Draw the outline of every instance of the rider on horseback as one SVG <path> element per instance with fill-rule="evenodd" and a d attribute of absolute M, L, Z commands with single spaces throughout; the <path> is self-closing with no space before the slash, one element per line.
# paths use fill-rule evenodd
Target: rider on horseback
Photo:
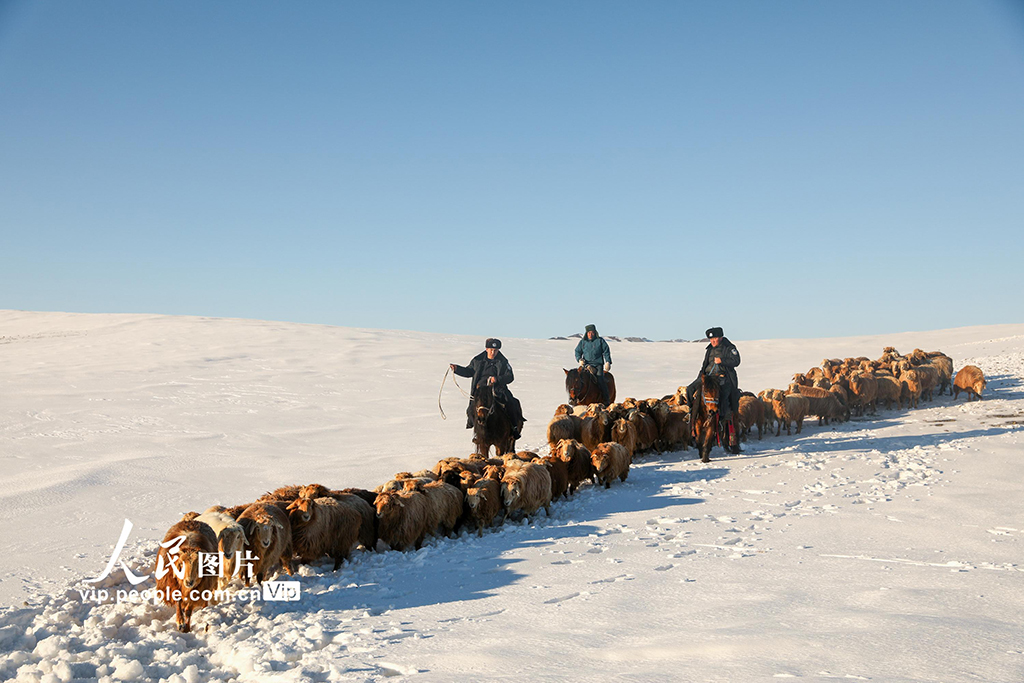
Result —
<path fill-rule="evenodd" d="M 733 412 L 738 412 L 740 396 L 735 368 L 740 364 L 740 356 L 735 346 L 725 337 L 721 327 L 712 327 L 705 332 L 709 341 L 700 375 L 716 377 L 721 388 L 721 404 L 719 409 L 723 419 L 729 420 Z M 701 376 L 687 387 L 691 414 L 694 414 L 694 405 L 700 390 Z"/>
<path fill-rule="evenodd" d="M 578 344 L 575 349 L 575 356 L 582 371 L 588 368 L 595 378 L 602 393 L 603 403 L 608 405 L 610 396 L 608 386 L 604 373 L 609 372 L 611 367 L 611 358 L 609 346 L 605 340 L 597 334 L 596 325 L 590 324 L 585 326 L 585 334 Z"/>
<path fill-rule="evenodd" d="M 519 439 L 524 421 L 520 401 L 512 395 L 507 386 L 514 381 L 513 371 L 508 361 L 500 351 L 501 341 L 490 337 L 485 344 L 485 351 L 474 357 L 466 368 L 452 363 L 450 367 L 453 373 L 462 377 L 472 377 L 471 396 L 467 412 L 467 428 L 472 428 L 474 423 L 474 407 L 475 399 L 480 391 L 493 387 L 494 395 L 498 402 L 503 405 L 512 425 L 515 439 Z"/>

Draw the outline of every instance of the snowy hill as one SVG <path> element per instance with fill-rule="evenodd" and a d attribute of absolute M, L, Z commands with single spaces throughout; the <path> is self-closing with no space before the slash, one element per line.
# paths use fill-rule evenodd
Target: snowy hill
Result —
<path fill-rule="evenodd" d="M 753 438 L 735 458 L 715 449 L 710 465 L 699 464 L 694 451 L 646 456 L 635 464 L 627 481 L 606 491 L 588 487 L 532 524 L 511 524 L 485 535 L 431 541 L 420 552 L 359 554 L 336 573 L 327 564 L 302 568 L 300 601 L 219 605 L 197 612 L 192 635 L 174 631 L 173 611 L 161 606 L 83 603 L 75 587 L 104 569 L 125 517 L 135 525 L 122 559 L 144 569 L 167 528 L 186 511 L 242 503 L 282 484 L 318 482 L 335 487 L 373 487 L 397 471 L 426 468 L 442 457 L 471 452 L 462 397 L 449 382 L 442 398 L 448 421 L 437 410 L 437 390 L 449 362 L 466 363 L 482 346 L 482 338 L 243 320 L 1 311 L 0 510 L 5 551 L 0 563 L 0 642 L 0 679 L 45 680 L 376 680 L 403 674 L 419 680 L 669 680 L 866 679 L 886 681 L 1024 681 L 1024 602 L 1021 425 L 1024 420 L 1024 324 L 838 339 L 738 341 L 742 389 L 785 387 L 791 376 L 829 357 L 878 356 L 883 347 L 941 349 L 960 367 L 970 361 L 990 377 L 985 401 L 970 403 L 944 396 L 916 411 L 891 411 L 825 429 L 808 422 L 801 436 Z M 543 449 L 546 421 L 564 397 L 562 367 L 571 367 L 576 340 L 503 339 L 528 421 L 520 447 Z M 694 377 L 704 348 L 701 344 L 616 344 L 612 349 L 619 396 L 663 396 Z M 127 588 L 118 570 L 104 586 Z"/>

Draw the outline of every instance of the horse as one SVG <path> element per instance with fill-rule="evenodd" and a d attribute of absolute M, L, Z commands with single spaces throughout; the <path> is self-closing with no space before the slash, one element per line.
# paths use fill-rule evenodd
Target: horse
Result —
<path fill-rule="evenodd" d="M 489 453 L 490 447 L 494 446 L 497 456 L 515 452 L 515 439 L 513 435 L 513 425 L 503 406 L 497 399 L 493 388 L 479 391 L 474 400 L 474 410 L 473 441 L 477 448 L 477 453 L 486 457 Z"/>
<path fill-rule="evenodd" d="M 569 397 L 568 403 L 573 406 L 580 405 L 586 405 L 603 402 L 602 394 L 593 370 L 588 368 L 585 372 L 579 369 L 563 370 L 566 374 L 565 387 Z M 605 372 L 604 376 L 607 384 L 609 396 L 608 404 L 615 402 L 616 392 L 614 378 L 610 372 Z"/>
<path fill-rule="evenodd" d="M 700 388 L 697 393 L 697 400 L 691 418 L 693 436 L 698 448 L 703 463 L 710 462 L 710 452 L 716 442 L 724 448 L 728 447 L 733 454 L 738 454 L 739 450 L 738 443 L 737 416 L 734 411 L 731 419 L 732 429 L 736 443 L 730 447 L 728 444 L 730 437 L 728 425 L 722 417 L 719 408 L 721 396 L 721 386 L 716 378 L 702 374 Z"/>

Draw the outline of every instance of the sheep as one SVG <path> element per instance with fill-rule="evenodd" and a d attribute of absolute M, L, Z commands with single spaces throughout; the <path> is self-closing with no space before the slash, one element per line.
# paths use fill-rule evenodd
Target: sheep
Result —
<path fill-rule="evenodd" d="M 527 518 L 535 514 L 541 506 L 550 517 L 551 490 L 552 486 L 549 471 L 542 463 L 509 461 L 506 466 L 506 472 L 501 482 L 502 488 L 502 496 L 505 507 L 503 521 L 511 513 L 517 510 L 522 510 Z"/>
<path fill-rule="evenodd" d="M 438 462 L 433 469 L 439 480 L 445 481 L 458 487 L 462 471 L 470 471 L 478 475 L 482 474 L 483 469 L 488 461 L 487 459 L 473 459 L 445 458 Z"/>
<path fill-rule="evenodd" d="M 658 437 L 657 425 L 653 418 L 638 409 L 632 409 L 627 416 L 627 420 L 636 428 L 636 446 L 634 453 L 638 451 L 645 451 L 654 447 Z"/>
<path fill-rule="evenodd" d="M 843 420 L 848 422 L 852 414 L 849 407 L 849 394 L 842 384 L 837 383 L 831 385 L 827 390 L 834 395 L 843 407 L 844 411 Z"/>
<path fill-rule="evenodd" d="M 431 529 L 431 533 L 437 533 L 444 536 L 449 536 L 460 526 L 463 509 L 463 493 L 458 487 L 442 481 L 436 481 L 424 485 L 414 482 L 411 486 L 425 494 L 433 507 L 436 523 Z"/>
<path fill-rule="evenodd" d="M 605 441 L 605 433 L 606 429 L 610 429 L 610 416 L 604 412 L 600 412 L 595 415 L 584 417 L 582 421 L 581 430 L 581 441 L 590 451 L 600 443 Z"/>
<path fill-rule="evenodd" d="M 935 352 L 941 355 L 935 355 L 930 358 L 928 364 L 935 368 L 939 376 L 939 395 L 942 395 L 948 387 L 950 394 L 953 394 L 952 381 L 953 383 L 953 366 L 952 359 L 940 352 Z"/>
<path fill-rule="evenodd" d="M 617 477 L 623 482 L 627 479 L 630 465 L 627 449 L 621 443 L 607 442 L 598 445 L 592 453 L 591 458 L 599 484 L 603 484 L 606 489 L 610 488 L 611 482 Z"/>
<path fill-rule="evenodd" d="M 347 488 L 345 489 L 341 489 L 338 493 L 353 495 L 361 499 L 368 504 L 375 519 L 375 513 L 373 510 L 375 504 L 377 493 L 363 489 L 357 488 Z"/>
<path fill-rule="evenodd" d="M 590 452 L 577 440 L 562 440 L 557 444 L 555 455 L 567 463 L 569 493 L 574 494 L 580 484 L 595 477 L 592 465 Z"/>
<path fill-rule="evenodd" d="M 490 528 L 494 519 L 502 508 L 501 485 L 499 481 L 485 477 L 480 477 L 466 491 L 465 496 L 466 518 L 473 521 L 476 527 L 478 536 L 482 536 L 484 528 Z"/>
<path fill-rule="evenodd" d="M 572 414 L 580 418 L 584 417 L 588 409 L 590 404 L 581 404 L 572 407 Z"/>
<path fill-rule="evenodd" d="M 167 531 L 158 551 L 156 587 L 165 604 L 175 606 L 176 625 L 180 632 L 189 632 L 191 628 L 191 618 L 193 611 L 211 604 L 218 580 L 218 576 L 200 576 L 200 553 L 217 555 L 218 550 L 216 534 L 209 525 L 196 519 L 178 521 Z M 161 571 L 167 572 L 160 576 Z"/>
<path fill-rule="evenodd" d="M 966 392 L 968 401 L 973 400 L 973 396 L 977 396 L 980 401 L 982 395 L 982 391 L 986 388 L 986 382 L 983 371 L 975 365 L 966 365 L 957 372 L 953 385 L 954 399 L 958 398 L 959 393 L 962 391 Z"/>
<path fill-rule="evenodd" d="M 875 413 L 875 406 L 877 395 L 877 382 L 873 377 L 863 374 L 854 374 L 850 379 L 850 384 L 849 389 L 851 396 L 851 404 L 857 408 L 858 414 L 863 414 L 865 410 L 870 409 L 871 413 Z"/>
<path fill-rule="evenodd" d="M 790 393 L 805 396 L 808 400 L 808 415 L 816 415 L 819 419 L 819 425 L 828 424 L 830 420 L 841 420 L 845 418 L 848 411 L 845 405 L 840 402 L 836 395 L 829 391 L 824 389 L 793 384 L 790 388 Z"/>
<path fill-rule="evenodd" d="M 363 519 L 356 509 L 329 496 L 315 498 L 301 497 L 289 504 L 288 509 L 292 535 L 292 558 L 302 564 L 310 564 L 325 555 L 334 559 L 333 570 L 337 570 L 344 560 L 348 559 L 352 549 L 358 542 Z M 361 504 L 366 502 L 356 498 Z"/>
<path fill-rule="evenodd" d="M 249 506 L 238 518 L 238 523 L 242 526 L 257 559 L 250 568 L 250 572 L 243 579 L 247 587 L 254 577 L 258 585 L 263 582 L 280 563 L 286 574 L 293 575 L 291 560 L 293 554 L 291 528 L 288 515 L 282 507 L 267 501 L 258 501 Z"/>
<path fill-rule="evenodd" d="M 791 435 L 791 423 L 796 422 L 797 428 L 796 433 L 800 434 L 802 430 L 802 423 L 809 411 L 809 402 L 807 398 L 799 395 L 788 395 L 779 390 L 774 390 L 771 396 L 774 413 L 779 422 L 776 436 L 781 435 L 781 426 L 785 424 L 787 431 L 787 435 Z"/>
<path fill-rule="evenodd" d="M 900 375 L 901 380 L 912 371 L 916 377 L 916 383 L 920 388 L 920 396 L 929 401 L 933 398 L 933 391 L 940 382 L 939 374 L 936 368 L 926 364 L 912 366 L 902 371 Z"/>
<path fill-rule="evenodd" d="M 547 427 L 547 440 L 550 448 L 553 449 L 561 439 L 577 439 L 581 438 L 582 419 L 570 413 L 564 414 L 560 414 L 556 414 L 549 423 Z"/>
<path fill-rule="evenodd" d="M 920 377 L 916 369 L 909 369 L 900 373 L 898 381 L 901 383 L 901 402 L 905 402 L 910 408 L 917 408 L 923 391 L 922 382 Z"/>
<path fill-rule="evenodd" d="M 611 432 L 611 441 L 622 444 L 627 450 L 631 463 L 637 447 L 637 431 L 635 425 L 625 419 L 619 419 L 613 424 Z"/>
<path fill-rule="evenodd" d="M 553 455 L 537 460 L 546 466 L 550 476 L 552 489 L 551 492 L 551 500 L 554 501 L 563 496 L 568 498 L 568 464 L 557 456 Z"/>
<path fill-rule="evenodd" d="M 765 429 L 764 422 L 764 412 L 763 405 L 758 397 L 741 396 L 739 403 L 739 414 L 738 414 L 742 435 L 746 436 L 755 424 L 758 428 L 759 441 L 762 437 Z"/>
<path fill-rule="evenodd" d="M 218 580 L 218 589 L 222 590 L 226 588 L 235 572 L 237 553 L 241 553 L 248 544 L 244 529 L 234 518 L 230 516 L 222 506 L 213 506 L 200 515 L 196 519 L 207 524 L 214 532 L 217 538 L 217 547 L 219 552 L 223 554 L 223 564 L 221 574 Z"/>
<path fill-rule="evenodd" d="M 875 378 L 877 387 L 876 402 L 884 401 L 886 409 L 890 409 L 893 402 L 897 405 L 898 409 L 902 409 L 902 383 L 892 376 L 875 374 Z"/>
<path fill-rule="evenodd" d="M 662 400 L 653 408 L 652 415 L 656 423 L 658 431 L 658 447 L 662 450 L 671 450 L 682 444 L 683 450 L 688 449 L 690 431 L 689 426 L 688 406 L 675 406 Z"/>
<path fill-rule="evenodd" d="M 383 492 L 378 495 L 376 501 L 376 510 L 379 518 L 378 533 L 380 540 L 384 541 L 391 549 L 404 551 L 413 546 L 417 551 L 422 545 L 424 539 L 430 531 L 429 524 L 433 515 L 430 502 L 425 494 L 415 491 L 403 491 L 396 492 Z"/>
<path fill-rule="evenodd" d="M 532 462 L 539 459 L 540 457 L 538 453 L 531 451 L 518 451 L 514 453 L 509 453 L 502 456 L 503 463 L 507 468 L 509 461 L 514 460 L 524 462 Z"/>

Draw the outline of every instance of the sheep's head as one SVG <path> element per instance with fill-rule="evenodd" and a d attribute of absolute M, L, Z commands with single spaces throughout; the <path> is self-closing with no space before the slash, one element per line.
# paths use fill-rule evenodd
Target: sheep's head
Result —
<path fill-rule="evenodd" d="M 190 591 L 198 585 L 199 581 L 199 549 L 192 546 L 184 546 L 179 549 L 177 563 L 180 568 L 182 573 L 179 577 L 182 585 L 186 592 Z"/>
<path fill-rule="evenodd" d="M 572 406 L 565 404 L 560 404 L 555 410 L 554 414 L 556 417 L 566 415 L 572 413 Z"/>
<path fill-rule="evenodd" d="M 514 503 L 520 499 L 521 491 L 521 485 L 518 479 L 515 479 L 510 481 L 506 481 L 503 490 L 503 499 L 506 506 L 511 507 Z"/>
<path fill-rule="evenodd" d="M 257 539 L 259 546 L 265 549 L 271 545 L 275 529 L 283 529 L 283 526 L 266 511 L 262 509 L 255 518 L 257 529 Z"/>
<path fill-rule="evenodd" d="M 287 508 L 290 517 L 299 519 L 303 523 L 309 523 L 312 517 L 312 511 L 314 504 L 312 500 L 308 498 L 299 498 L 289 504 Z"/>
<path fill-rule="evenodd" d="M 476 510 L 480 503 L 480 498 L 481 490 L 478 488 L 469 488 L 466 493 L 465 500 L 468 507 L 472 510 Z"/>

